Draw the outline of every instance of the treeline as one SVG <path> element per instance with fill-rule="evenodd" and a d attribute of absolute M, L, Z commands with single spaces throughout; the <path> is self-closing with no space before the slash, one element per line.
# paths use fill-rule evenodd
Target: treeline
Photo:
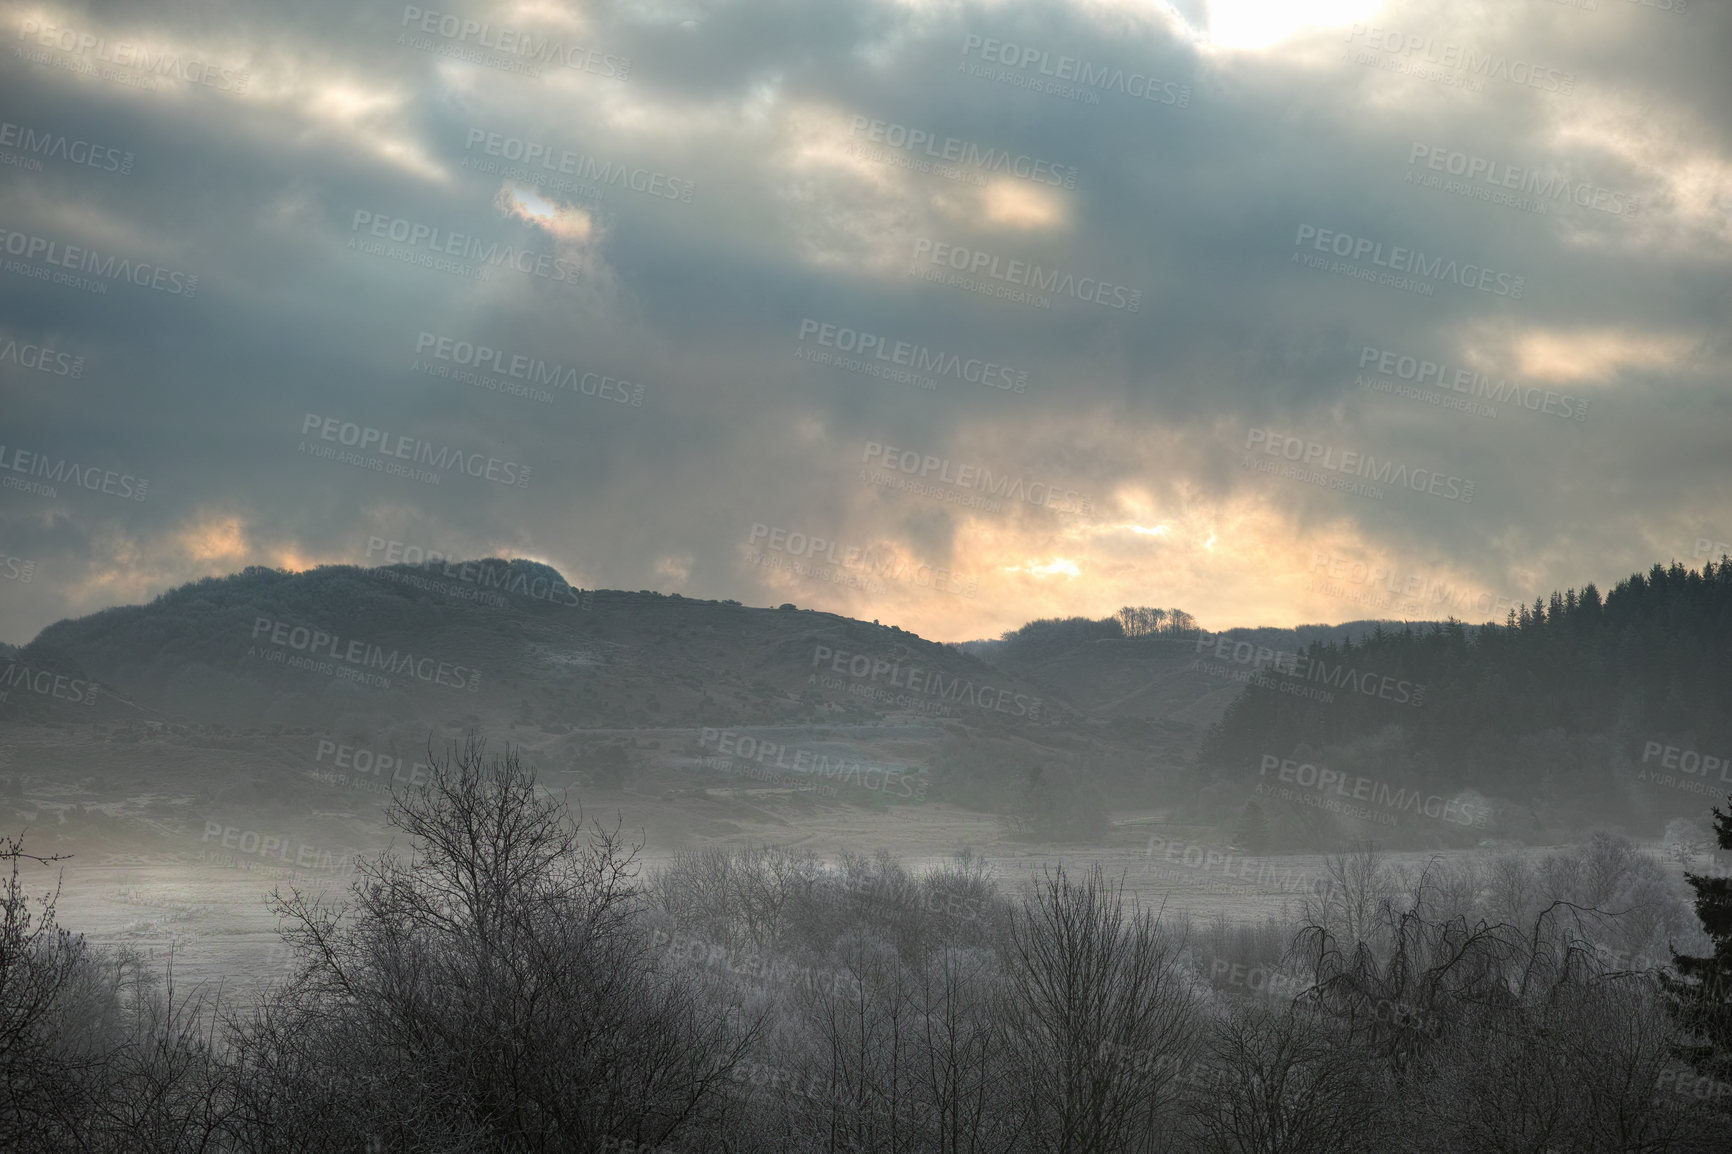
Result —
<path fill-rule="evenodd" d="M 1583 764 L 1640 751 L 1644 742 L 1663 737 L 1696 749 L 1723 750 L 1732 738 L 1732 662 L 1732 561 L 1693 571 L 1676 562 L 1624 580 L 1603 598 L 1594 586 L 1558 593 L 1511 613 L 1505 623 L 1471 627 L 1454 620 L 1420 629 L 1378 630 L 1358 644 L 1312 644 L 1304 650 L 1300 676 L 1285 675 L 1269 660 L 1243 664 L 1261 670 L 1205 740 L 1200 760 L 1207 770 L 1254 771 L 1264 754 L 1288 756 L 1300 749 L 1321 751 L 1382 735 L 1384 759 L 1420 765 L 1431 781 L 1513 792 L 1510 785 L 1595 786 Z M 1397 692 L 1355 691 L 1354 686 L 1384 687 L 1386 678 L 1423 688 L 1422 705 L 1405 704 Z M 1328 690 L 1334 700 L 1315 700 L 1283 689 L 1300 683 Z M 1347 687 L 1324 683 L 1344 670 Z"/>
<path fill-rule="evenodd" d="M 1123 635 L 1127 637 L 1156 636 L 1178 636 L 1195 631 L 1197 626 L 1194 618 L 1183 610 L 1135 606 L 1121 607 L 1115 616 L 1121 627 Z"/>
<path fill-rule="evenodd" d="M 302 893 L 275 896 L 292 963 L 267 994 L 243 1005 L 153 985 L 135 962 L 96 952 L 36 917 L 15 872 L 0 936 L 0 1147 L 10 1151 L 489 1152 L 1068 1152 L 1072 1154 L 1529 1150 L 1692 1152 L 1724 1149 L 1729 1089 L 1681 1063 L 1646 953 L 1668 937 L 1689 939 L 1679 898 L 1626 842 L 1601 836 L 1579 850 L 1398 872 L 1367 851 L 1328 860 L 1321 899 L 1290 924 L 1188 926 L 1130 902 L 1109 876 L 1056 871 L 1008 896 L 974 857 L 916 878 L 885 855 L 829 867 L 777 849 L 685 851 L 645 878 L 616 829 L 588 828 L 509 755 L 488 761 L 474 742 L 438 763 L 428 787 L 395 797 L 390 819 L 406 844 L 371 861 L 341 907 Z"/>
<path fill-rule="evenodd" d="M 1097 641 L 1139 637 L 1176 637 L 1194 633 L 1197 627 L 1193 617 L 1181 609 L 1125 606 L 1112 617 L 1093 619 L 1081 616 L 1037 619 L 1001 635 L 1001 642 L 1022 657 L 1028 652 L 1057 651 Z"/>

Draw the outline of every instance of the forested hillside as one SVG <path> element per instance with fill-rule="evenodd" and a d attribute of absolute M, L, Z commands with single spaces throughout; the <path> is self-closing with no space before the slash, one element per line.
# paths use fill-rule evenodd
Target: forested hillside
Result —
<path fill-rule="evenodd" d="M 1209 733 L 1200 758 L 1205 773 L 1254 772 L 1262 757 L 1375 741 L 1384 758 L 1420 767 L 1437 780 L 1511 793 L 1568 787 L 1568 774 L 1585 775 L 1641 755 L 1646 743 L 1658 741 L 1682 748 L 1719 751 L 1732 736 L 1732 666 L 1732 563 L 1724 558 L 1694 571 L 1676 563 L 1625 579 L 1603 598 L 1594 585 L 1562 592 L 1511 615 L 1505 624 L 1473 627 L 1454 621 L 1415 630 L 1378 631 L 1360 643 L 1312 644 L 1301 654 L 1254 659 L 1261 672 Z M 1324 701 L 1295 692 L 1301 684 L 1333 696 Z M 1413 687 L 1403 701 L 1388 681 Z"/>

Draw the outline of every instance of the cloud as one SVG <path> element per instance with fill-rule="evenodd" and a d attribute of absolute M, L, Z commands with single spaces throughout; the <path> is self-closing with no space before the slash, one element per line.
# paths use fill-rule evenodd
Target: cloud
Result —
<path fill-rule="evenodd" d="M 0 471 L 28 480 L 16 457 L 149 479 L 142 502 L 62 483 L 56 496 L 0 489 L 0 535 L 40 576 L 0 595 L 0 636 L 21 642 L 51 621 L 250 564 L 366 563 L 369 537 L 546 560 L 580 583 L 831 609 L 949 639 L 995 635 L 1034 616 L 1100 615 L 1156 596 L 1216 626 L 1371 615 L 1372 603 L 1314 589 L 1318 551 L 1516 597 L 1600 581 L 1732 535 L 1723 452 L 1732 253 L 1732 148 L 1720 75 L 1732 17 L 1706 5 L 1681 15 L 1637 5 L 1285 3 L 748 3 L 721 6 L 474 5 L 455 23 L 324 3 L 207 18 L 170 5 L 12 8 L 18 56 L 0 81 L 7 268 L 0 269 Z M 1246 466 L 1252 429 L 1475 484 L 1469 503 L 1398 485 L 1378 498 Z M 848 544 L 912 573 L 945 571 L 975 588 L 760 564 L 746 543 L 759 523 Z M 77 378 L 8 358 L 5 340 L 83 358 Z M 306 433 L 308 417 L 379 432 L 366 449 Z M 861 459 L 869 441 L 917 452 L 916 472 Z M 199 278 L 191 295 L 152 283 L 156 268 Z M 87 284 L 45 282 L 70 259 Z"/>

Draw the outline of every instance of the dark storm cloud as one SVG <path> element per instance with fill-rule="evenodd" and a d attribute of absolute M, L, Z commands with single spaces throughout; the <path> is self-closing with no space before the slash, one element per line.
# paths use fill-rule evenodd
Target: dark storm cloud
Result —
<path fill-rule="evenodd" d="M 247 565 L 361 561 L 371 533 L 457 552 L 519 552 L 551 561 L 576 581 L 747 601 L 807 600 L 949 636 L 986 633 L 1042 612 L 1107 611 L 1155 582 L 1217 619 L 1323 616 L 1334 610 L 1279 591 L 1315 546 L 1389 552 L 1416 567 L 1450 565 L 1496 589 L 1607 578 L 1732 527 L 1712 524 L 1727 495 L 1713 430 L 1723 425 L 1729 221 L 1724 14 L 1602 3 L 1598 12 L 1527 0 L 1451 11 L 1400 3 L 1243 52 L 1199 42 L 1203 11 L 1036 5 L 646 5 L 560 16 L 556 10 L 316 5 L 266 13 L 16 8 L 7 17 L 0 120 L 132 153 L 129 174 L 55 161 L 0 170 L 6 230 L 199 276 L 194 296 L 115 282 L 102 294 L 0 274 L 1 336 L 84 356 L 77 380 L 2 363 L 5 445 L 150 479 L 148 499 L 0 492 L 0 549 L 37 560 L 35 581 L 0 587 L 5 636 L 21 642 L 47 621 Z M 759 523 L 981 576 L 979 597 L 954 598 L 902 581 L 878 597 L 751 563 L 744 546 Z M 944 480 L 922 493 L 862 482 L 859 456 L 869 439 L 1097 496 L 1082 525 L 1019 501 L 993 514 L 959 503 Z M 1472 504 L 1404 490 L 1372 500 L 1244 467 L 1253 429 L 1475 481 Z M 1500 403 L 1495 419 L 1356 384 L 1367 348 L 1591 402 L 1583 422 Z M 396 446 L 483 463 L 429 483 L 303 452 L 348 447 L 302 430 L 326 416 Z M 1344 276 L 1314 244 L 1326 231 L 1350 237 L 1374 277 L 1399 249 L 1492 272 L 1489 291 L 1417 272 L 1425 293 Z M 478 48 L 427 12 L 554 40 L 571 54 L 536 77 L 436 54 Z M 925 349 L 932 388 L 820 363 L 796 352 L 843 355 L 814 325 Z M 104 49 L 44 47 L 26 21 L 177 53 L 177 73 L 142 91 L 137 63 L 76 75 Z M 1587 203 L 1494 204 L 1487 176 L 1516 169 L 1589 190 Z M 1476 90 L 1414 73 L 1451 47 L 1507 61 Z M 963 250 L 981 289 L 1032 291 L 1045 307 L 910 276 L 955 273 L 932 256 Z M 1014 284 L 1028 263 L 1093 286 L 1099 299 Z M 500 373 L 431 354 L 460 344 L 498 349 Z M 1025 372 L 1021 392 L 968 380 L 964 363 Z M 1566 93 L 1509 80 L 1508 61 L 1571 79 Z M 1089 90 L 1061 58 L 1130 76 Z M 1018 45 L 1017 67 L 982 61 L 987 40 Z M 502 483 L 502 465 L 530 466 L 526 484 Z M 991 168 L 1001 151 L 1029 178 Z"/>

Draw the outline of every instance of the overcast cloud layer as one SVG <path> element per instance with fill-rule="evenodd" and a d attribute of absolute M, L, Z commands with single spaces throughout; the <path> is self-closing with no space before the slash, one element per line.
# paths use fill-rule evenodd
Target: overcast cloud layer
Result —
<path fill-rule="evenodd" d="M 531 556 L 579 584 L 828 609 L 950 640 L 993 635 L 1037 616 L 1109 613 L 1125 603 L 1185 607 L 1208 628 L 1381 616 L 1502 618 L 1511 601 L 1732 547 L 1727 311 L 1732 308 L 1732 15 L 1722 3 L 1608 0 L 1428 4 L 1337 0 L 957 4 L 668 1 L 607 4 L 11 6 L 0 47 L 0 639 L 23 643 L 45 624 L 255 564 L 385 563 L 391 541 L 454 556 Z M 925 379 L 895 379 L 824 362 L 840 355 Z"/>

